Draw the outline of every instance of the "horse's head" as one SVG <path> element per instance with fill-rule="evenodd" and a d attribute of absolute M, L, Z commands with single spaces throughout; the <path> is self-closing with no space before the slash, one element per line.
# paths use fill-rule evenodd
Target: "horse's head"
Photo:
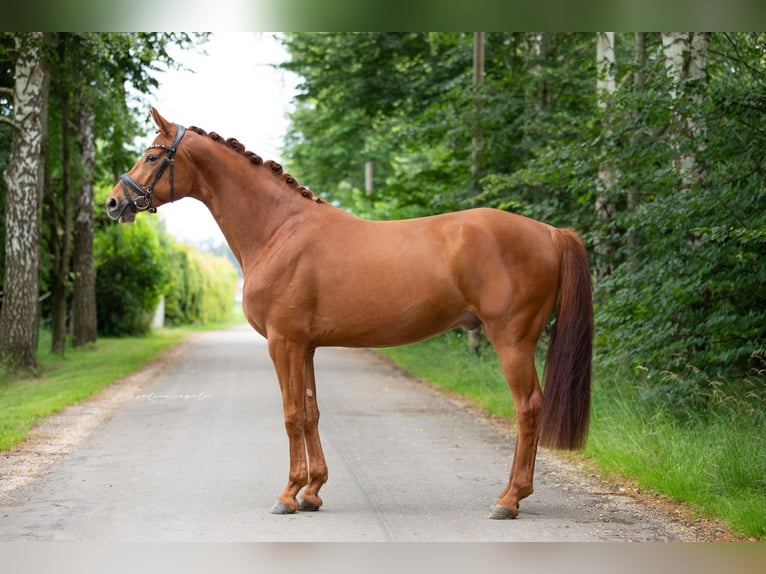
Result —
<path fill-rule="evenodd" d="M 151 115 L 158 128 L 158 135 L 139 160 L 127 173 L 122 175 L 108 196 L 106 202 L 106 209 L 109 217 L 120 222 L 132 222 L 139 211 L 155 211 L 158 206 L 182 197 L 188 192 L 188 174 L 176 174 L 175 166 L 178 149 L 186 131 L 184 127 L 170 122 L 163 118 L 156 109 L 151 107 Z"/>

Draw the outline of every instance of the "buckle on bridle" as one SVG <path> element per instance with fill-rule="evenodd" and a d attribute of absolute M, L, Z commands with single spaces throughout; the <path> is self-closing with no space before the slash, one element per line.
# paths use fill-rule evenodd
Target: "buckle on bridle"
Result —
<path fill-rule="evenodd" d="M 166 168 L 170 166 L 169 178 L 170 180 L 170 203 L 174 202 L 175 198 L 174 187 L 174 157 L 181 140 L 186 130 L 183 126 L 176 124 L 177 132 L 171 145 L 157 144 L 149 146 L 147 149 L 162 149 L 168 152 L 163 160 L 149 186 L 145 188 L 139 184 L 127 173 L 121 175 L 119 180 L 128 203 L 123 210 L 121 216 L 128 207 L 132 209 L 134 213 L 145 210 L 151 213 L 156 213 L 156 208 L 152 207 L 152 200 L 151 196 L 154 186 L 163 174 Z M 128 187 L 136 194 L 134 196 L 129 193 Z"/>

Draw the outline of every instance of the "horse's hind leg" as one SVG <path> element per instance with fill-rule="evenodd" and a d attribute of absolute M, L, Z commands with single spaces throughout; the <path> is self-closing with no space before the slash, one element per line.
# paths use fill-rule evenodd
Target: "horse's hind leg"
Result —
<path fill-rule="evenodd" d="M 542 395 L 534 363 L 534 344 L 518 343 L 511 345 L 495 344 L 495 348 L 512 395 L 517 423 L 517 436 L 512 466 L 508 484 L 500 495 L 496 504 L 491 510 L 489 517 L 495 519 L 515 518 L 518 514 L 519 501 L 533 493 L 533 479 L 537 446 L 536 427 L 542 404 Z"/>
<path fill-rule="evenodd" d="M 300 510 L 312 511 L 320 508 L 322 501 L 318 494 L 319 490 L 328 479 L 328 471 L 324 457 L 318 430 L 319 412 L 317 401 L 314 367 L 314 350 L 310 350 L 306 355 L 305 372 L 306 395 L 305 400 L 306 409 L 305 438 L 309 462 L 309 482 L 301 493 L 299 498 Z"/>

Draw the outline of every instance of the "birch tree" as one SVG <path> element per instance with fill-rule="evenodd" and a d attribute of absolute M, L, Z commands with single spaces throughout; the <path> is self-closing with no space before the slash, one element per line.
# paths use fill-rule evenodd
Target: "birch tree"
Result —
<path fill-rule="evenodd" d="M 43 32 L 33 32 L 14 36 L 16 52 L 15 79 L 12 95 L 13 111 L 12 118 L 1 117 L 3 121 L 13 126 L 11 153 L 4 177 L 7 188 L 4 291 L 0 321 L 0 359 L 11 368 L 35 368 L 36 362 L 39 273 L 39 241 L 40 229 L 38 185 L 41 145 L 45 135 L 45 124 L 40 120 L 43 114 L 46 82 L 48 71 L 43 58 Z"/>
<path fill-rule="evenodd" d="M 643 32 L 636 32 L 634 36 L 635 37 L 634 88 L 635 93 L 640 95 L 644 92 L 646 80 L 645 76 L 646 58 L 646 38 L 647 34 Z M 632 212 L 638 207 L 640 199 L 640 189 L 638 184 L 634 182 L 629 187 L 627 191 L 627 209 Z M 634 260 L 636 251 L 638 247 L 638 232 L 635 226 L 631 226 L 628 232 L 627 240 L 631 252 L 630 257 Z M 632 146 L 638 146 L 640 141 L 639 133 L 637 132 L 632 135 L 631 142 Z"/>
<path fill-rule="evenodd" d="M 671 136 L 676 155 L 674 165 L 681 181 L 681 191 L 687 193 L 702 182 L 704 170 L 697 160 L 698 153 L 704 150 L 705 126 L 700 110 L 703 102 L 703 91 L 707 70 L 707 56 L 711 33 L 681 32 L 662 33 L 662 41 L 666 70 L 671 81 L 670 95 L 676 103 L 674 124 Z"/>
<path fill-rule="evenodd" d="M 598 193 L 596 199 L 595 208 L 597 217 L 604 226 L 608 226 L 616 212 L 615 204 L 609 194 L 615 184 L 617 177 L 615 165 L 611 155 L 611 131 L 607 112 L 609 100 L 616 90 L 616 64 L 614 42 L 614 32 L 598 32 L 596 45 L 597 69 L 597 76 L 596 89 L 598 106 L 602 114 L 603 121 L 604 149 L 598 172 Z M 609 244 L 609 234 L 601 234 L 595 246 L 596 252 L 601 256 L 596 268 L 597 276 L 602 278 L 610 274 L 611 268 L 608 258 L 612 250 Z"/>
<path fill-rule="evenodd" d="M 482 110 L 480 100 L 477 100 L 475 104 L 471 159 L 472 184 L 476 191 L 479 187 L 478 181 L 481 168 L 481 147 L 483 143 L 483 132 L 481 120 Z M 484 81 L 485 69 L 485 38 L 483 32 L 475 32 L 473 46 L 473 84 L 475 95 L 479 98 L 479 91 Z M 477 354 L 481 344 L 481 337 L 479 328 L 468 330 L 468 349 Z"/>

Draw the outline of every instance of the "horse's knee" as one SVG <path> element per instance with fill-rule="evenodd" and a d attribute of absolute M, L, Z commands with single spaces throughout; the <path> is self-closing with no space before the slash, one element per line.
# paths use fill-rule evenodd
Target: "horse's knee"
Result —
<path fill-rule="evenodd" d="M 307 421 L 307 416 L 305 412 L 299 411 L 291 411 L 285 412 L 284 419 L 285 428 L 288 436 L 293 437 L 304 434 Z"/>

